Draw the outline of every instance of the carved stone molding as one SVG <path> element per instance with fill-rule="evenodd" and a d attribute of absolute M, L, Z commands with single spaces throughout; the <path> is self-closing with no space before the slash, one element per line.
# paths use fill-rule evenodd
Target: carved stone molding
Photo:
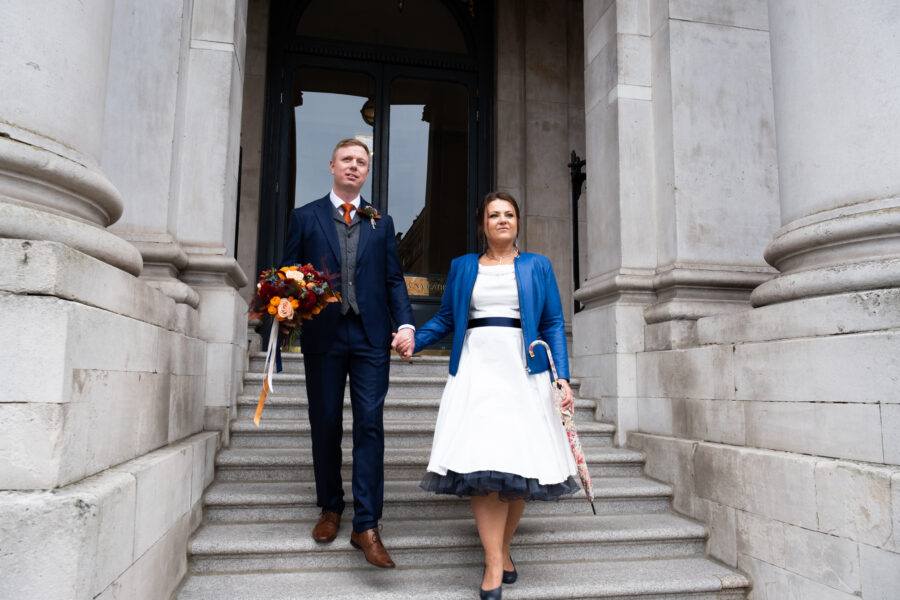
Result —
<path fill-rule="evenodd" d="M 749 308 L 749 298 L 752 290 L 775 275 L 773 269 L 735 266 L 697 265 L 670 265 L 661 270 L 639 269 L 620 270 L 590 280 L 575 292 L 575 298 L 589 308 L 619 302 L 646 304 L 644 315 L 648 324 L 672 320 L 695 320 L 705 316 Z"/>
<path fill-rule="evenodd" d="M 144 267 L 141 273 L 141 279 L 170 297 L 177 303 L 197 308 L 200 300 L 199 294 L 189 285 L 178 279 L 180 272 L 188 266 L 188 255 L 177 241 L 169 234 L 153 234 L 124 231 L 118 233 L 128 240 L 140 251 L 144 261 Z"/>
<path fill-rule="evenodd" d="M 248 279 L 235 258 L 224 254 L 218 254 L 203 252 L 197 252 L 190 248 L 186 248 L 188 259 L 188 263 L 181 275 L 181 279 L 192 286 L 215 285 L 226 285 L 238 289 L 248 285 Z"/>
<path fill-rule="evenodd" d="M 0 198 L 0 237 L 27 240 L 60 242 L 70 247 L 136 276 L 141 273 L 143 262 L 139 251 L 126 241 L 110 232 L 104 228 L 71 218 L 37 209 L 7 202 Z"/>
<path fill-rule="evenodd" d="M 752 293 L 751 300 L 755 307 L 802 298 L 847 292 L 896 287 L 900 286 L 900 198 L 892 197 L 829 210 L 796 220 L 778 231 L 765 253 L 765 259 L 782 273 L 778 277 L 761 285 Z"/>

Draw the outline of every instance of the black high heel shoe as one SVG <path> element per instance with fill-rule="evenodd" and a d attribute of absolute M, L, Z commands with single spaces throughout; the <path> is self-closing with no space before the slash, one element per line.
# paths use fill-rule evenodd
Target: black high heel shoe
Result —
<path fill-rule="evenodd" d="M 479 587 L 480 597 L 481 600 L 501 600 L 502 596 L 502 585 L 492 590 L 484 590 Z"/>
<path fill-rule="evenodd" d="M 502 583 L 499 587 L 489 590 L 484 590 L 479 585 L 480 600 L 501 600 L 502 596 Z M 486 569 L 486 564 L 483 571 L 483 576 Z"/>
<path fill-rule="evenodd" d="M 502 584 L 514 584 L 517 580 L 517 569 L 510 555 L 510 560 L 513 564 L 513 568 L 511 571 L 503 570 L 502 579 Z"/>

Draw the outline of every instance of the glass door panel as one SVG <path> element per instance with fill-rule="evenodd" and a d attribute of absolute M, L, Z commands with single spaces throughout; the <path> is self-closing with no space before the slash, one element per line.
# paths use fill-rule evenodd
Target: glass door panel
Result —
<path fill-rule="evenodd" d="M 451 260 L 466 252 L 469 173 L 469 101 L 467 87 L 459 83 L 399 77 L 390 82 L 390 96 L 388 186 L 388 209 L 394 221 L 398 237 L 398 249 L 403 270 L 406 274 L 424 277 L 427 281 L 418 281 L 423 287 L 416 287 L 416 278 L 409 277 L 411 295 L 440 296 L 443 278 L 448 273 Z"/>
<path fill-rule="evenodd" d="M 293 194 L 292 209 L 322 197 L 332 188 L 333 180 L 328 165 L 333 149 L 340 139 L 355 137 L 363 141 L 374 153 L 374 111 L 375 79 L 371 75 L 359 72 L 313 68 L 299 68 L 294 71 L 292 91 L 293 110 L 289 160 L 291 181 L 289 187 Z M 361 196 L 372 201 L 372 178 L 376 165 L 370 164 L 370 174 L 361 191 Z"/>

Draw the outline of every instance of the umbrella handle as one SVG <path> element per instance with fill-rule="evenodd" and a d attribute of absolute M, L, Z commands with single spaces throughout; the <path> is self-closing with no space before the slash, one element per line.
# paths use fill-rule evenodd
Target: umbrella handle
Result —
<path fill-rule="evenodd" d="M 558 376 L 550 347 L 544 340 L 535 340 L 529 345 L 528 350 L 530 357 L 535 357 L 534 348 L 537 344 L 543 346 L 547 354 L 548 359 L 553 379 L 555 383 L 558 382 Z"/>

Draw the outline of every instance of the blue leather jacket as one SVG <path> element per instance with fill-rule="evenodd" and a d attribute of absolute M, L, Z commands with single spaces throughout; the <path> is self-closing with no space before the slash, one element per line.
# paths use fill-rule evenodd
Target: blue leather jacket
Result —
<path fill-rule="evenodd" d="M 569 379 L 568 359 L 565 335 L 564 319 L 557 282 L 550 260 L 540 254 L 522 253 L 514 262 L 518 289 L 520 312 L 528 371 L 532 373 L 539 373 L 549 370 L 549 362 L 542 347 L 535 348 L 535 358 L 528 357 L 527 346 L 536 339 L 543 339 L 551 348 L 558 376 L 563 379 Z M 450 375 L 456 375 L 467 326 L 471 297 L 478 270 L 478 254 L 467 254 L 453 260 L 439 311 L 436 315 L 415 332 L 415 352 L 419 351 L 453 331 L 453 340 L 449 369 Z"/>

